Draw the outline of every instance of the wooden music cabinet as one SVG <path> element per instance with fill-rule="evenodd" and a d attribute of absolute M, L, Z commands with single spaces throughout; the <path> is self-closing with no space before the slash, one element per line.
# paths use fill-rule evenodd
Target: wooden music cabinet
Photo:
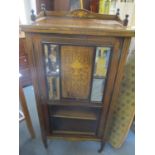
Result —
<path fill-rule="evenodd" d="M 42 137 L 45 147 L 47 147 L 47 138 L 64 138 L 72 140 L 94 140 L 101 141 L 102 143 L 100 151 L 102 150 L 107 138 L 105 131 L 108 119 L 110 119 L 109 111 L 111 103 L 116 101 L 118 94 L 119 87 L 123 73 L 123 69 L 126 59 L 131 38 L 134 34 L 134 31 L 126 27 L 127 23 L 127 18 L 123 21 L 119 19 L 119 14 L 117 11 L 117 15 L 102 15 L 79 9 L 71 12 L 61 12 L 47 11 L 44 9 L 36 18 L 33 14 L 35 21 L 30 25 L 21 25 L 22 30 L 25 32 L 26 38 L 27 50 L 29 53 L 29 59 L 31 67 L 31 71 L 36 100 L 42 135 Z"/>

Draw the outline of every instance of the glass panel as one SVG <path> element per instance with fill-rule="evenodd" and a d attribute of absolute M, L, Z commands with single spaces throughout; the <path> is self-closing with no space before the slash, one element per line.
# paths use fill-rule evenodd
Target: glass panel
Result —
<path fill-rule="evenodd" d="M 96 50 L 95 64 L 94 69 L 94 74 L 92 88 L 91 97 L 91 101 L 94 101 L 101 102 L 103 98 L 103 94 L 104 90 L 105 81 L 107 73 L 107 71 L 109 63 L 110 54 L 111 48 L 107 47 L 97 47 Z"/>
<path fill-rule="evenodd" d="M 59 49 L 57 45 L 56 45 L 50 44 L 52 45 L 44 45 L 45 56 L 46 68 L 46 73 L 48 76 L 57 75 L 59 74 L 59 58 L 58 53 L 59 55 Z"/>
<path fill-rule="evenodd" d="M 93 79 L 92 91 L 91 100 L 94 101 L 102 101 L 103 91 L 105 80 L 106 79 Z"/>
<path fill-rule="evenodd" d="M 56 100 L 58 100 L 60 98 L 59 87 L 59 77 L 47 77 L 48 85 L 48 91 L 50 101 L 51 99 Z"/>
<path fill-rule="evenodd" d="M 95 66 L 94 72 L 94 76 L 97 77 L 104 78 L 106 75 L 109 62 L 110 50 L 110 48 L 104 47 L 97 47 L 96 50 Z"/>
<path fill-rule="evenodd" d="M 49 99 L 51 99 L 58 100 L 60 98 L 59 81 L 59 49 L 58 45 L 48 44 L 44 44 L 45 61 L 46 74 L 47 78 L 48 91 Z"/>

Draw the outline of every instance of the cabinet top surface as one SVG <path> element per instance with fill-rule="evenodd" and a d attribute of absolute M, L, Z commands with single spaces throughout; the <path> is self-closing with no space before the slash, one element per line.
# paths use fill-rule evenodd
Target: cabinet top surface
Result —
<path fill-rule="evenodd" d="M 43 16 L 43 12 L 42 12 L 38 15 L 37 20 L 33 23 L 29 25 L 22 25 L 21 27 L 23 31 L 28 32 L 49 33 L 55 33 L 70 34 L 97 35 L 118 36 L 126 36 L 130 37 L 134 36 L 134 30 L 133 30 L 128 27 L 123 26 L 123 24 L 121 20 L 115 15 L 104 15 L 88 12 L 90 11 L 82 10 L 76 10 L 74 11 L 69 13 L 63 12 L 51 12 L 47 11 L 45 16 Z"/>

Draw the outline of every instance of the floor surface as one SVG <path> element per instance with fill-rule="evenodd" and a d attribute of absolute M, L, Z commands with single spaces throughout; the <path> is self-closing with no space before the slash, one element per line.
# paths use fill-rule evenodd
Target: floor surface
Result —
<path fill-rule="evenodd" d="M 122 147 L 118 149 L 113 148 L 111 145 L 107 144 L 106 145 L 103 152 L 99 153 L 97 152 L 100 146 L 100 143 L 98 142 L 87 141 L 83 142 L 76 142 L 60 140 L 52 140 L 48 141 L 48 149 L 45 149 L 42 143 L 40 133 L 40 129 L 36 107 L 33 88 L 34 87 L 30 86 L 23 89 L 26 97 L 28 107 L 31 117 L 34 128 L 36 134 L 36 138 L 35 139 L 31 139 L 25 123 L 25 121 L 23 121 L 20 125 L 19 134 L 20 138 L 19 139 L 20 155 L 104 155 L 135 155 L 135 137 L 134 133 L 130 131 L 126 140 Z"/>

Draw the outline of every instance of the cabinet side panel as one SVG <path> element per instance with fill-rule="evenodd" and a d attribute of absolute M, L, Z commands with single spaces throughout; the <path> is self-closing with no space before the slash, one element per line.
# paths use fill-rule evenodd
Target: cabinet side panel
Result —
<path fill-rule="evenodd" d="M 46 128 L 44 112 L 46 108 L 45 105 L 41 105 L 42 101 L 40 97 L 40 91 L 39 93 L 38 83 L 37 72 L 36 67 L 37 69 L 36 62 L 34 52 L 34 46 L 33 42 L 32 35 L 28 33 L 26 33 L 26 45 L 28 53 L 28 56 L 30 64 L 31 74 L 32 78 L 32 82 L 34 89 L 36 103 L 38 114 L 40 125 L 41 132 L 42 138 L 43 141 L 46 146 L 46 142 L 47 138 L 46 140 L 47 135 L 46 132 Z"/>
<path fill-rule="evenodd" d="M 104 99 L 103 101 L 104 105 L 102 111 L 100 121 L 98 134 L 100 135 L 98 136 L 104 136 L 104 134 L 103 134 L 105 129 L 107 116 L 107 113 L 109 109 L 109 105 L 110 103 L 113 90 L 113 88 L 114 84 L 117 71 L 118 64 L 119 60 L 119 53 L 121 40 L 117 39 L 114 39 L 116 40 L 112 43 L 113 49 L 111 55 L 110 65 L 108 69 L 108 74 L 107 81 L 105 87 Z"/>
<path fill-rule="evenodd" d="M 114 89 L 113 87 L 113 92 L 110 105 L 109 106 L 109 110 L 107 114 L 106 125 L 104 133 L 105 140 L 106 139 L 108 140 L 111 129 L 111 125 L 112 117 L 114 111 L 115 105 L 117 102 L 117 98 L 119 94 L 119 91 L 123 75 L 124 67 L 125 65 L 128 52 L 131 39 L 132 38 L 125 38 L 123 43 L 122 50 L 120 57 L 119 63 L 118 65 L 117 74 L 115 80 Z"/>

